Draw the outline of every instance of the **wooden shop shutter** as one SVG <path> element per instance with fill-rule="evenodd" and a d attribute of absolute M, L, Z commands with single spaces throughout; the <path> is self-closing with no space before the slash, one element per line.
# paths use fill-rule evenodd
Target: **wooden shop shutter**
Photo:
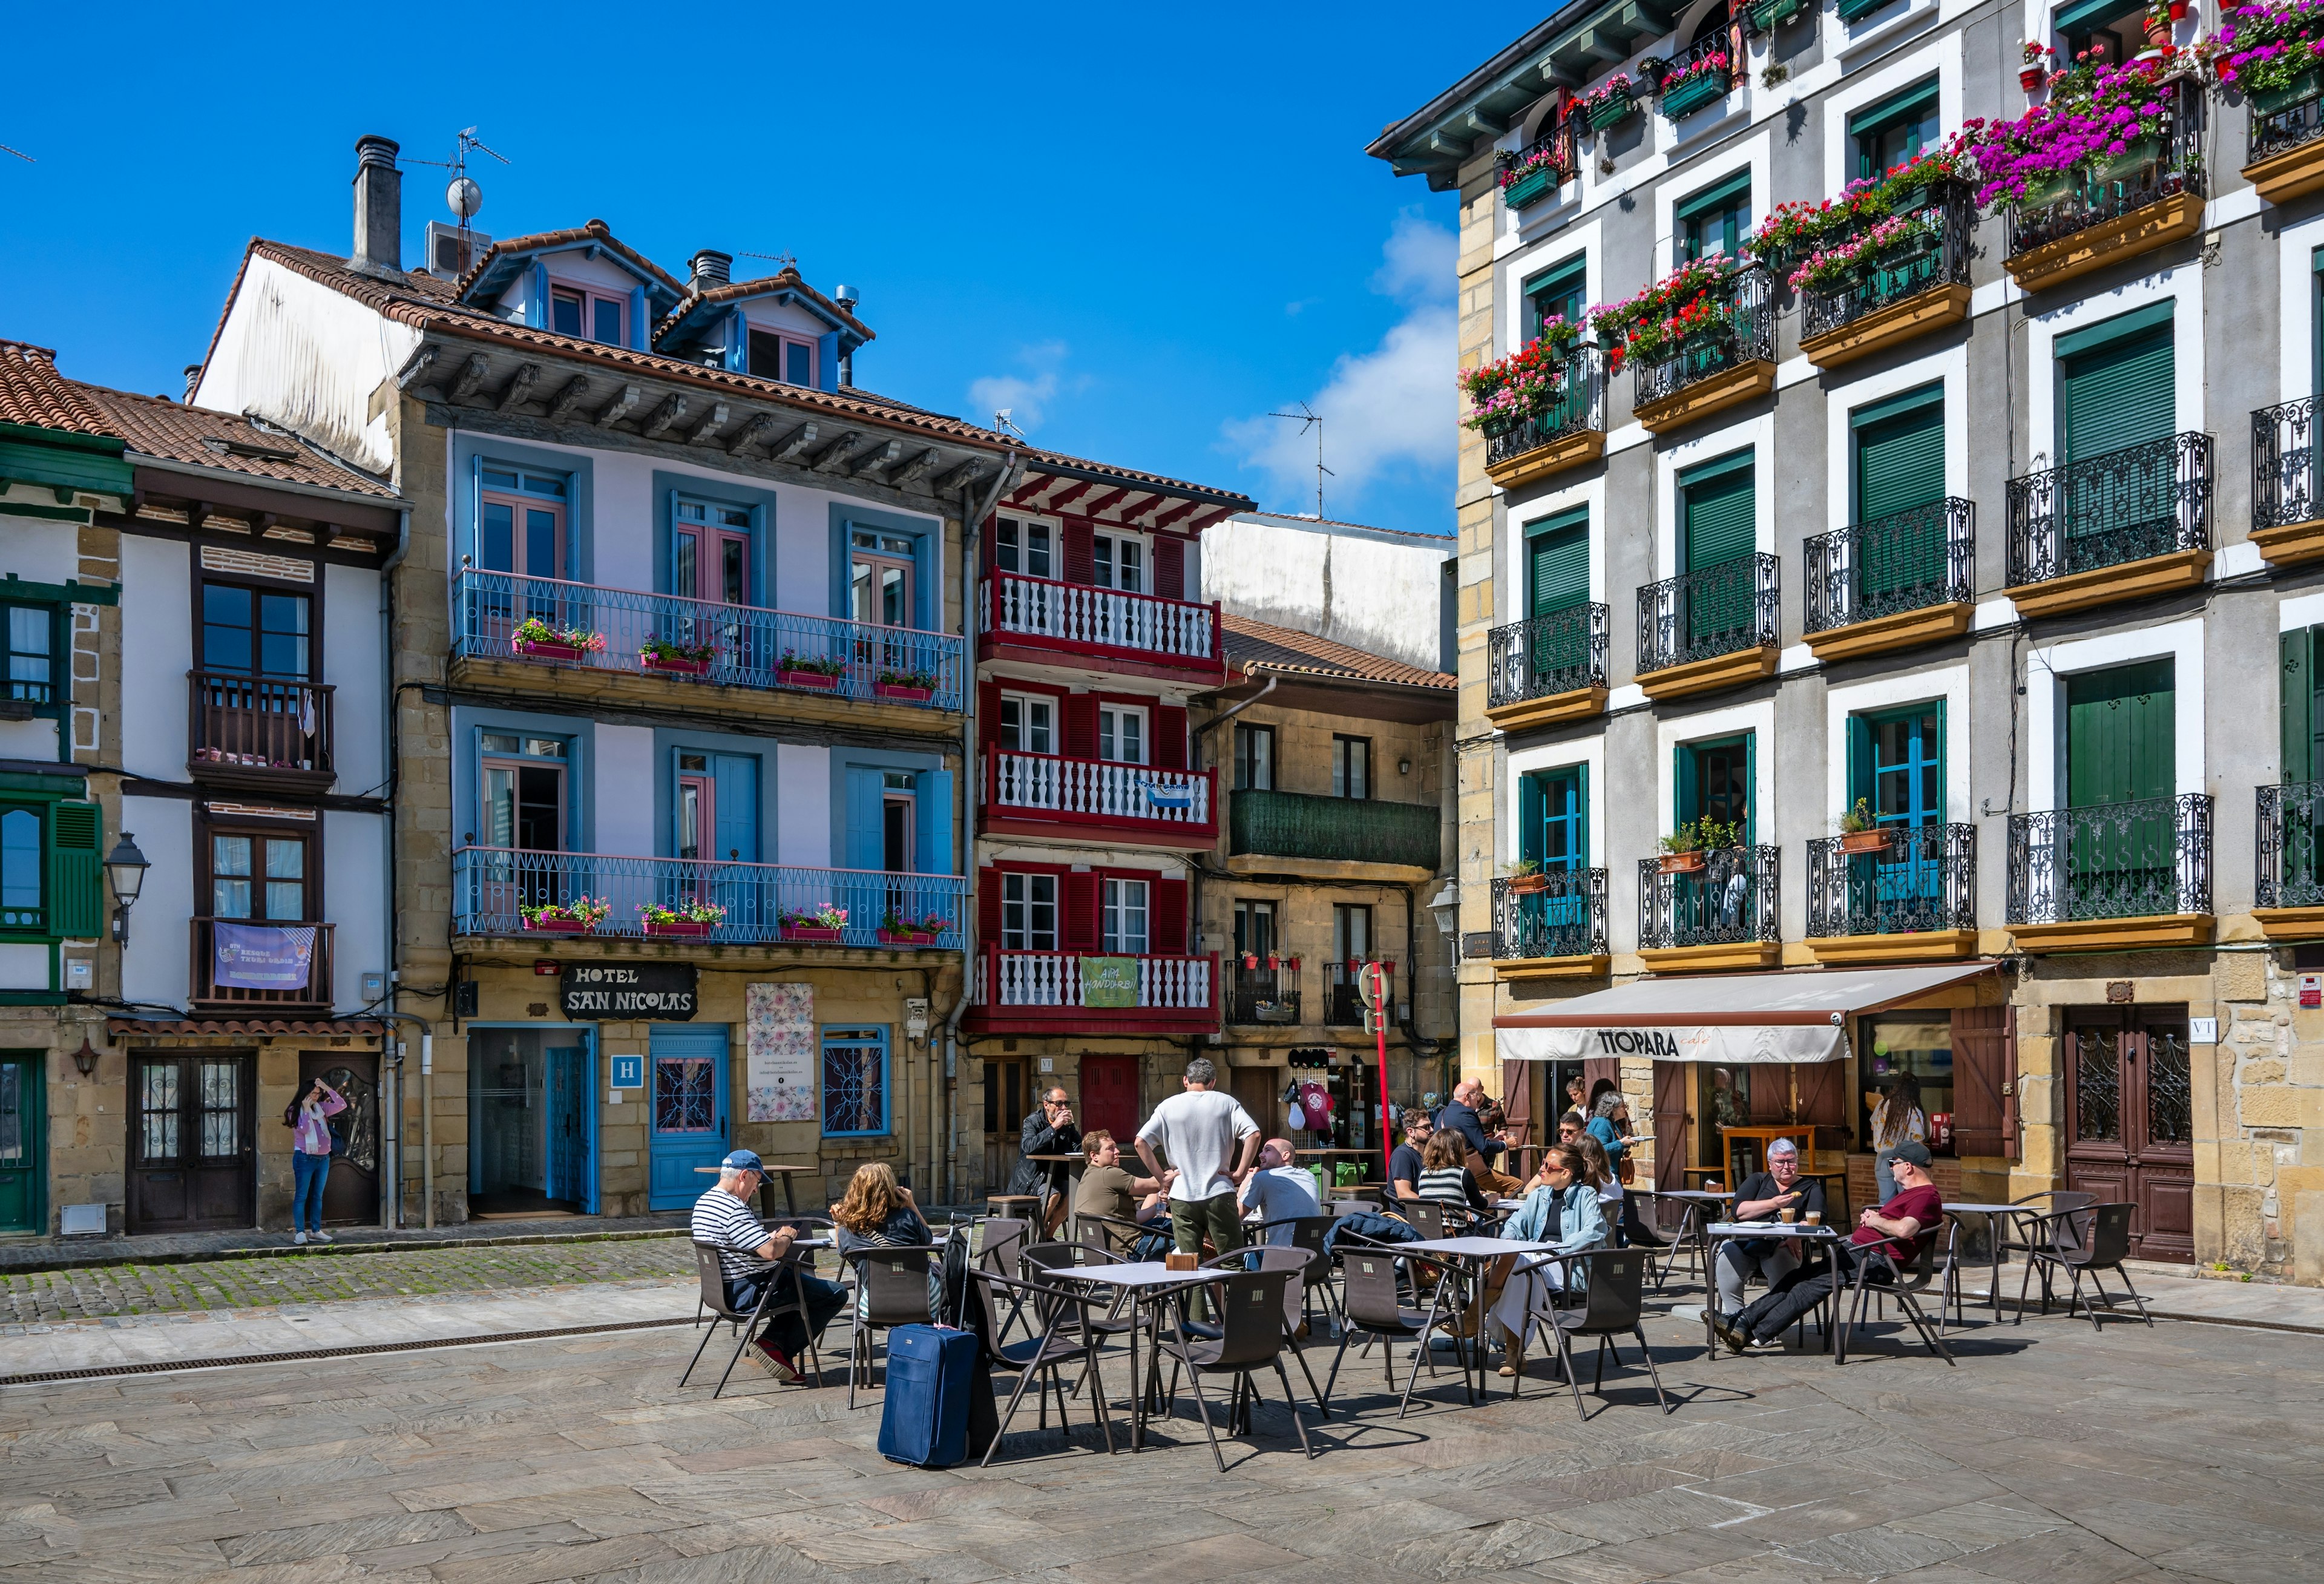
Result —
<path fill-rule="evenodd" d="M 1957 1155 L 2018 1158 L 2018 1146 L 2008 1091 L 2014 1087 L 2014 1042 L 2007 1036 L 2011 1008 L 2005 1007 L 1955 1008 L 1950 1014 L 1954 1078 L 1954 1137 Z"/>
<path fill-rule="evenodd" d="M 1061 877 L 1061 898 L 1060 945 L 1064 950 L 1077 952 L 1094 952 L 1098 948 L 1101 932 L 1099 877 L 1092 871 L 1074 871 Z"/>
<path fill-rule="evenodd" d="M 1061 702 L 1063 752 L 1067 757 L 1092 760 L 1097 758 L 1097 701 L 1093 695 L 1084 694 L 1068 695 Z"/>

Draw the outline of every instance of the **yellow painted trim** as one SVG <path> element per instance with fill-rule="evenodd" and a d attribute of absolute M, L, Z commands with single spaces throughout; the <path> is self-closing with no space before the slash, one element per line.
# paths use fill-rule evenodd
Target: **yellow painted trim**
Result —
<path fill-rule="evenodd" d="M 2014 925 L 2008 927 L 2016 948 L 2030 953 L 2074 951 L 2102 951 L 2209 944 L 2213 938 L 2215 921 L 2211 915 L 2184 915 L 2083 920 L 2051 925 Z"/>
<path fill-rule="evenodd" d="M 1941 962 L 1962 959 L 1976 954 L 1977 931 L 1967 929 L 1950 930 L 1811 938 L 1804 943 L 1817 962 L 1828 965 Z"/>
<path fill-rule="evenodd" d="M 2324 518 L 2252 530 L 2248 537 L 2265 560 L 2277 565 L 2292 565 L 2324 558 Z"/>
<path fill-rule="evenodd" d="M 1966 320 L 1971 296 L 1971 287 L 1965 282 L 1949 284 L 1924 290 L 1834 330 L 1800 341 L 1800 352 L 1819 368 L 1831 369 L 1883 350 L 1929 331 Z"/>
<path fill-rule="evenodd" d="M 1780 944 L 1768 942 L 1747 942 L 1679 948 L 1642 948 L 1638 954 L 1650 973 L 1701 972 L 1767 969 L 1777 965 L 1781 955 Z"/>
<path fill-rule="evenodd" d="M 1892 651 L 1953 638 L 1967 631 L 1974 607 L 1967 602 L 1953 602 L 1844 625 L 1805 636 L 1804 641 L 1819 659 L 1827 663 L 1849 658 Z"/>
<path fill-rule="evenodd" d="M 1601 430 L 1584 430 L 1564 436 L 1558 439 L 1487 467 L 1487 476 L 1506 491 L 1545 480 L 1557 473 L 1598 461 L 1603 455 L 1606 434 Z"/>
<path fill-rule="evenodd" d="M 2242 167 L 2241 173 L 2267 202 L 2281 205 L 2324 189 L 2324 142 L 2310 142 Z"/>
<path fill-rule="evenodd" d="M 1660 434 L 1766 394 L 1773 390 L 1776 366 L 1771 360 L 1754 360 L 1724 373 L 1696 383 L 1668 397 L 1634 408 L 1633 416 L 1647 431 Z"/>
<path fill-rule="evenodd" d="M 1636 679 L 1640 689 L 1653 699 L 1674 698 L 1737 686 L 1774 675 L 1780 651 L 1771 645 L 1639 674 Z"/>
<path fill-rule="evenodd" d="M 1493 965 L 1498 978 L 1508 981 L 1566 978 L 1602 978 L 1608 975 L 1610 961 L 1609 954 L 1596 954 L 1517 960 L 1497 960 Z"/>
<path fill-rule="evenodd" d="M 2203 203 L 2196 195 L 2182 192 L 2159 203 L 2148 205 L 2116 219 L 2086 229 L 2006 261 L 2006 268 L 2023 290 L 2031 292 L 2044 290 L 2126 258 L 2195 235 L 2202 226 Z"/>
<path fill-rule="evenodd" d="M 2033 618 L 2064 613 L 2108 603 L 2200 587 L 2214 553 L 2208 549 L 2189 549 L 2116 565 L 2037 584 L 2013 586 L 2006 590 L 2022 617 Z"/>
<path fill-rule="evenodd" d="M 1504 732 L 1524 731 L 1596 715 L 1604 710 L 1609 690 L 1601 685 L 1517 702 L 1488 709 L 1486 718 Z"/>
<path fill-rule="evenodd" d="M 2273 908 L 2254 908 L 2250 916 L 2264 937 L 2270 940 L 2311 940 L 2324 937 L 2324 906 Z"/>

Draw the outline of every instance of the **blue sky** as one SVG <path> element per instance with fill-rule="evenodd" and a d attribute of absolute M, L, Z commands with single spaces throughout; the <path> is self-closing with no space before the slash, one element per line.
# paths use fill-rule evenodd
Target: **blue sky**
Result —
<path fill-rule="evenodd" d="M 1045 446 L 1245 491 L 1273 510 L 1314 511 L 1314 440 L 1263 415 L 1307 400 L 1325 414 L 1326 513 L 1395 528 L 1450 532 L 1453 425 L 1451 198 L 1363 155 L 1367 140 L 1523 30 L 1539 13 L 1497 5 L 1430 14 L 1402 5 L 804 8 L 776 10 L 584 6 L 474 13 L 325 6 L 21 6 L 8 25 L 14 54 L 70 68 L 19 69 L 0 108 L 0 140 L 38 161 L 0 157 L 0 335 L 53 346 L 71 376 L 154 392 L 180 391 L 180 368 L 200 356 L 248 236 L 348 251 L 355 137 L 374 131 L 400 140 L 406 160 L 447 158 L 457 129 L 473 124 L 512 164 L 478 161 L 483 230 L 505 236 L 598 217 L 676 273 L 697 247 L 794 256 L 810 282 L 855 285 L 878 340 L 856 360 L 863 385 L 987 422 L 1000 406 Z M 406 262 L 426 219 L 444 217 L 441 170 L 406 163 Z M 777 266 L 738 256 L 737 275 Z"/>

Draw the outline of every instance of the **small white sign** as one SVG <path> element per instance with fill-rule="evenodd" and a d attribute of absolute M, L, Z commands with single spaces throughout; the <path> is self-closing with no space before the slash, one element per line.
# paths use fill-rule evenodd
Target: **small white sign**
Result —
<path fill-rule="evenodd" d="M 1038 1072 L 1045 1073 L 1050 1073 L 1055 1072 L 1054 1059 L 1049 1057 L 1041 1057 L 1038 1062 Z"/>
<path fill-rule="evenodd" d="M 2190 1018 L 2190 1043 L 2196 1045 L 2216 1045 L 2218 1038 L 2218 1021 L 2216 1018 Z"/>

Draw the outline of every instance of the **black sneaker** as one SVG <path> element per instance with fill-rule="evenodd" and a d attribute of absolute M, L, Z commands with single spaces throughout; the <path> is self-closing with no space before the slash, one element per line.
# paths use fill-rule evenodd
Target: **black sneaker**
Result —
<path fill-rule="evenodd" d="M 1732 1353 L 1738 1355 L 1749 1352 L 1754 1345 L 1754 1339 L 1736 1327 L 1730 1320 L 1722 1316 L 1714 1316 L 1711 1321 L 1712 1329 Z"/>

